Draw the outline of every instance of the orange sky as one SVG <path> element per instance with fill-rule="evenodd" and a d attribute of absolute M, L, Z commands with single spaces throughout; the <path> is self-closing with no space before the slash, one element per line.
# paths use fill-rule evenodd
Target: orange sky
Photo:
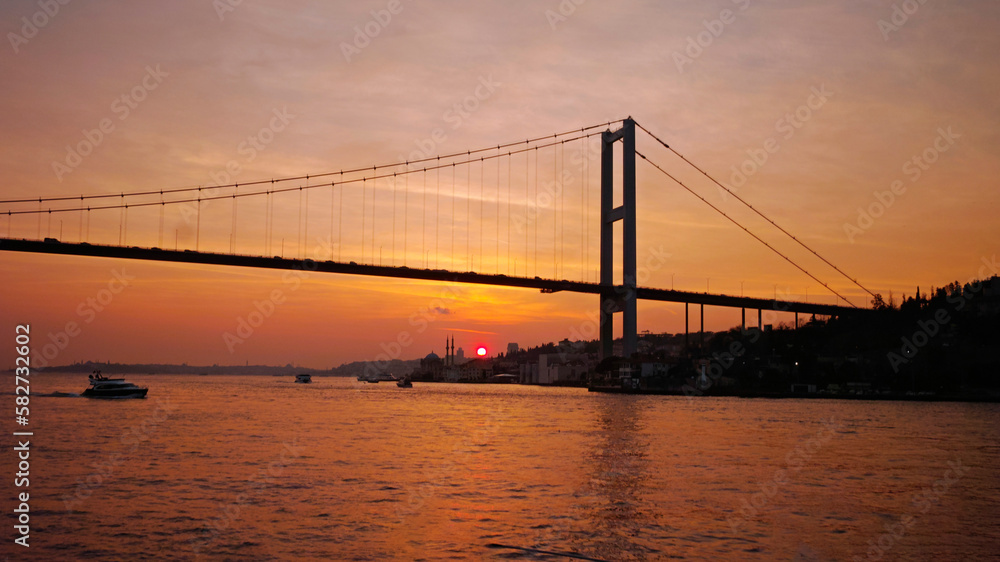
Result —
<path fill-rule="evenodd" d="M 34 3 L 5 3 L 0 10 L 7 43 L 0 53 L 3 199 L 124 192 L 317 173 L 393 161 L 431 143 L 434 153 L 450 153 L 564 131 L 631 115 L 865 285 L 887 296 L 995 272 L 998 197 L 998 66 L 1000 6 L 993 2 L 904 3 L 880 2 L 815 2 L 792 6 L 740 1 L 696 2 L 537 3 L 388 2 L 350 3 L 245 1 L 228 11 L 229 2 L 71 3 L 48 16 Z M 495 350 L 514 340 L 523 346 L 590 334 L 597 297 L 316 274 L 292 283 L 282 272 L 0 252 L 3 316 L 7 326 L 30 321 L 37 346 L 75 321 L 81 328 L 52 359 L 53 364 L 91 359 L 127 362 L 260 363 L 327 367 L 388 351 L 407 359 L 442 350 L 446 333 L 468 352 L 481 342 Z M 668 255 L 649 275 L 649 286 L 836 302 L 824 289 L 639 161 L 639 263 L 651 255 Z M 864 294 L 640 134 L 638 148 L 859 304 Z M 165 213 L 162 240 L 156 210 L 130 212 L 129 244 L 194 247 L 195 227 L 174 207 Z M 86 224 L 75 214 L 0 218 L 0 236 L 79 238 Z M 281 253 L 263 243 L 264 204 L 247 202 L 239 208 L 237 251 Z M 460 198 L 452 234 L 450 206 L 429 220 L 445 228 L 440 264 L 468 265 Z M 201 249 L 229 250 L 231 204 L 216 203 L 202 211 Z M 308 247 L 334 232 L 330 190 L 317 190 L 310 198 Z M 640 330 L 683 330 L 683 306 L 640 303 Z M 283 221 L 273 226 L 291 256 L 302 237 L 295 222 L 299 201 L 293 197 L 273 202 Z M 119 235 L 119 214 L 93 212 L 86 240 L 115 243 Z M 407 263 L 421 262 L 429 248 L 418 243 L 420 202 L 408 202 Z M 228 338 L 276 290 L 283 299 L 242 343 Z M 579 240 L 579 181 L 567 193 L 567 239 Z M 560 277 L 586 278 L 578 241 L 564 257 Z M 403 263 L 402 249 L 380 228 L 376 239 L 386 263 Z M 739 322 L 739 310 L 709 310 L 706 327 L 720 330 Z M 483 252 L 479 266 L 503 271 L 526 267 Z M 77 161 L 66 151 L 89 139 L 95 148 Z M 458 113 L 454 105 L 478 94 L 475 110 Z M 345 259 L 361 245 L 345 236 L 341 243 Z M 525 161 L 513 158 L 510 175 L 520 179 Z M 550 277 L 550 258 L 531 265 Z M 870 223 L 859 218 L 859 208 L 877 211 Z M 361 219 L 347 205 L 345 227 Z M 390 185 L 382 184 L 380 221 Z M 468 187 L 458 175 L 456 193 Z"/>

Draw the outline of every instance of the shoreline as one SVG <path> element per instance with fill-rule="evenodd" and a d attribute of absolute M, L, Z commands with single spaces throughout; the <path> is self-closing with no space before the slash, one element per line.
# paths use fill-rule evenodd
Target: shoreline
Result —
<path fill-rule="evenodd" d="M 885 394 L 832 394 L 810 393 L 772 392 L 748 392 L 706 393 L 694 394 L 672 389 L 630 389 L 612 386 L 587 386 L 588 392 L 616 394 L 682 396 L 694 398 L 721 397 L 726 397 L 750 399 L 772 399 L 851 400 L 888 401 L 934 402 L 996 403 L 1000 403 L 1000 396 L 966 395 L 940 395 L 934 394 L 912 395 L 895 393 Z"/>

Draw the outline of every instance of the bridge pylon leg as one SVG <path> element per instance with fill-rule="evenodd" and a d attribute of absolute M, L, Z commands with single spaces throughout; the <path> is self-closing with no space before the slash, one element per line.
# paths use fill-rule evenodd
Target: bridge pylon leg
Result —
<path fill-rule="evenodd" d="M 602 135 L 601 168 L 601 245 L 600 268 L 601 297 L 600 310 L 600 355 L 602 359 L 613 355 L 613 313 L 623 312 L 623 356 L 629 357 L 637 351 L 637 334 L 636 215 L 635 122 L 629 117 L 618 131 L 605 131 Z M 614 222 L 623 221 L 622 250 L 623 279 L 621 285 L 615 285 L 613 277 L 614 269 Z M 623 142 L 622 161 L 622 206 L 614 207 L 614 143 L 619 140 Z"/>

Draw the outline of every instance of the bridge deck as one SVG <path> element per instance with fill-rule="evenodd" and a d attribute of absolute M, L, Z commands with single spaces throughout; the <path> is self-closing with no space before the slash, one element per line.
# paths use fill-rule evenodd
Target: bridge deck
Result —
<path fill-rule="evenodd" d="M 164 249 L 0 238 L 0 250 L 11 251 L 161 261 L 318 272 L 402 278 L 444 282 L 466 283 L 538 289 L 544 292 L 569 292 L 612 295 L 624 288 L 620 286 L 608 287 L 595 283 L 467 272 L 457 272 L 439 269 L 421 269 L 397 266 L 382 266 L 358 264 L 353 262 L 316 261 L 310 259 L 252 256 Z M 697 304 L 735 308 L 745 308 L 832 316 L 870 312 L 870 310 L 834 305 L 670 290 L 640 287 L 635 290 L 637 298 L 647 300 Z"/>

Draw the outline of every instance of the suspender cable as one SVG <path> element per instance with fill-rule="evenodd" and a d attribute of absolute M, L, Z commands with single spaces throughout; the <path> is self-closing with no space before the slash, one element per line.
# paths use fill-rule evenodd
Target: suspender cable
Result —
<path fill-rule="evenodd" d="M 471 235 L 471 164 L 466 164 L 467 174 L 467 180 L 466 185 L 467 189 L 466 200 L 467 204 L 466 215 L 466 262 L 470 271 L 471 269 L 471 251 L 470 247 Z"/>
<path fill-rule="evenodd" d="M 164 220 L 164 211 L 165 207 L 162 203 L 162 197 L 159 216 L 159 220 L 158 241 L 157 247 L 162 248 L 163 244 L 162 243 L 163 232 Z"/>
<path fill-rule="evenodd" d="M 511 274 L 511 202 L 512 180 L 512 158 L 508 152 L 508 168 L 507 207 L 507 216 L 508 220 L 507 229 L 507 273 Z"/>
<path fill-rule="evenodd" d="M 362 226 L 361 233 L 362 237 L 361 242 L 361 263 L 364 263 L 366 244 L 366 234 L 367 230 L 366 226 L 367 218 L 366 195 L 366 184 L 365 179 L 362 179 Z"/>
<path fill-rule="evenodd" d="M 425 255 L 425 269 L 428 265 L 427 260 L 426 231 L 427 197 L 426 175 L 426 167 L 423 174 L 422 201 L 422 235 L 421 250 Z"/>
<path fill-rule="evenodd" d="M 125 209 L 124 205 L 120 209 L 120 213 L 119 236 L 118 245 L 122 245 L 122 230 L 124 219 L 124 209 Z M 38 229 L 38 238 L 41 238 L 40 234 L 40 230 L 41 214 L 39 214 Z"/>
<path fill-rule="evenodd" d="M 565 142 L 559 146 L 560 155 L 559 176 L 559 188 L 558 195 L 561 205 L 561 213 L 559 241 L 559 263 L 565 276 L 565 232 L 566 210 L 565 190 L 566 186 L 564 182 L 565 156 Z"/>
<path fill-rule="evenodd" d="M 304 217 L 303 229 L 302 246 L 301 253 L 306 256 L 308 255 L 309 247 L 308 228 L 309 214 L 309 197 L 310 191 L 308 187 L 309 185 L 309 176 L 306 176 L 306 183 Z"/>
<path fill-rule="evenodd" d="M 197 216 L 196 239 L 196 246 L 195 250 L 198 251 L 200 250 L 200 217 L 201 201 L 200 196 L 197 203 Z M 89 227 L 89 221 L 88 223 L 88 229 Z"/>
<path fill-rule="evenodd" d="M 333 216 L 337 211 L 337 184 L 334 182 L 330 182 L 330 243 L 334 244 L 333 229 Z"/>
<path fill-rule="evenodd" d="M 439 253 L 439 239 L 440 217 L 440 167 L 436 171 L 435 200 L 436 205 L 435 224 L 435 269 L 438 265 Z"/>
<path fill-rule="evenodd" d="M 525 277 L 527 277 L 528 266 L 529 262 L 528 243 L 528 211 L 530 203 L 529 194 L 530 176 L 530 152 L 525 152 L 525 178 L 524 193 L 523 216 L 523 232 L 519 233 L 523 235 L 524 255 L 524 264 Z"/>
<path fill-rule="evenodd" d="M 586 139 L 581 139 L 581 173 L 584 185 L 581 191 L 580 229 L 581 263 L 581 281 L 586 282 L 587 261 L 587 251 L 586 247 L 587 243 L 585 234 L 588 223 L 586 219 L 587 201 L 587 186 L 588 182 L 586 164 L 588 156 L 586 151 L 587 147 L 587 143 Z"/>
<path fill-rule="evenodd" d="M 540 218 L 540 211 L 538 203 L 538 183 L 539 161 L 539 155 L 537 147 L 535 150 L 535 169 L 533 189 L 533 195 L 536 211 L 533 223 L 533 270 L 535 276 L 537 276 L 538 260 L 538 250 L 537 245 L 538 229 L 538 225 Z"/>
<path fill-rule="evenodd" d="M 303 196 L 302 189 L 300 186 L 299 190 L 298 211 L 298 217 L 296 247 L 296 257 L 301 258 L 302 250 L 302 218 Z"/>
<path fill-rule="evenodd" d="M 341 261 L 342 250 L 343 246 L 342 229 L 343 203 L 343 194 L 344 190 L 342 185 L 341 188 L 338 203 L 338 241 L 338 261 Z"/>
<path fill-rule="evenodd" d="M 456 259 L 455 258 L 455 227 L 456 219 L 455 215 L 456 203 L 456 179 L 457 171 L 453 162 L 452 167 L 452 181 L 451 204 L 451 246 L 449 263 L 450 267 L 455 268 Z"/>
<path fill-rule="evenodd" d="M 496 249 L 494 250 L 493 261 L 496 273 L 500 274 L 500 159 L 497 157 L 497 208 Z M 501 147 L 497 147 L 498 151 Z"/>
<path fill-rule="evenodd" d="M 404 237 L 403 260 L 403 265 L 406 266 L 407 262 L 407 246 L 408 224 L 408 181 L 409 173 L 404 174 Z M 406 168 L 408 170 L 408 163 Z"/>
<path fill-rule="evenodd" d="M 484 203 L 485 164 L 485 160 L 481 159 L 480 196 L 480 214 L 479 225 L 480 223 L 479 249 L 480 267 L 483 268 L 483 258 L 484 214 L 483 201 Z"/>
<path fill-rule="evenodd" d="M 553 228 L 553 279 L 559 278 L 557 257 L 558 249 L 558 192 L 559 188 L 558 165 L 558 148 L 553 146 L 553 182 L 552 186 Z"/>
<path fill-rule="evenodd" d="M 230 253 L 235 254 L 236 242 L 238 207 L 238 199 L 235 194 L 238 194 L 238 183 L 234 188 L 234 195 L 232 199 L 233 204 L 231 226 L 231 230 Z"/>
<path fill-rule="evenodd" d="M 390 264 L 395 266 L 395 258 L 396 228 L 396 177 L 394 173 L 392 181 L 392 233 L 390 259 Z"/>

